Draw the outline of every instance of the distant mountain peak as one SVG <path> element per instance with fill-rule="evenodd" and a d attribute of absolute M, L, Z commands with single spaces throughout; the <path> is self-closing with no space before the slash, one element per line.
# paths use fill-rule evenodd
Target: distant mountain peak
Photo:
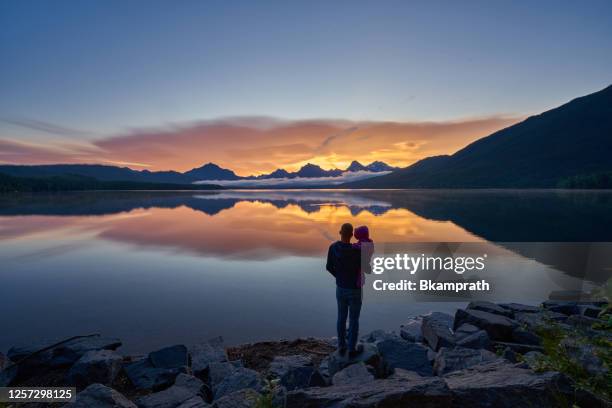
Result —
<path fill-rule="evenodd" d="M 236 180 L 240 178 L 231 170 L 223 168 L 214 163 L 210 162 L 198 168 L 191 169 L 183 174 L 196 180 Z"/>
<path fill-rule="evenodd" d="M 363 165 L 359 162 L 355 160 L 350 163 L 351 164 L 347 167 L 346 171 L 350 171 L 351 172 L 367 170 L 366 166 Z"/>

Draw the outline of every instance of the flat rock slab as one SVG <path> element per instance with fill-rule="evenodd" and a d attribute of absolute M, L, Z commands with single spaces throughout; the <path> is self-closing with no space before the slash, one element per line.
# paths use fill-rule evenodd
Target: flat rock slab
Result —
<path fill-rule="evenodd" d="M 82 391 L 78 393 L 74 402 L 66 404 L 65 407 L 72 408 L 137 408 L 137 406 L 120 393 L 117 391 L 101 384 L 92 384 Z"/>
<path fill-rule="evenodd" d="M 174 346 L 166 347 L 150 353 L 149 358 L 154 367 L 165 368 L 171 369 L 189 365 L 187 347 L 183 345 L 176 345 Z"/>
<path fill-rule="evenodd" d="M 361 362 L 356 364 L 351 365 L 338 372 L 333 376 L 332 380 L 332 384 L 337 385 L 350 385 L 348 384 L 357 385 L 367 383 L 374 381 L 375 377 L 371 374 L 364 363 Z"/>
<path fill-rule="evenodd" d="M 452 372 L 462 370 L 479 364 L 494 361 L 501 359 L 496 354 L 487 350 L 479 349 L 458 348 L 442 348 L 438 353 L 435 360 L 433 369 L 436 375 L 442 376 Z"/>
<path fill-rule="evenodd" d="M 328 408 L 351 407 L 408 407 L 441 408 L 451 407 L 451 397 L 450 390 L 442 379 L 433 377 L 419 378 L 415 376 L 409 379 L 399 378 L 378 379 L 358 386 L 352 385 L 334 385 L 327 387 L 315 387 L 292 391 L 287 394 L 287 407 L 296 408 Z"/>
<path fill-rule="evenodd" d="M 416 317 L 410 319 L 405 323 L 400 326 L 400 336 L 405 340 L 413 342 L 422 342 L 423 338 L 422 333 L 422 317 Z"/>
<path fill-rule="evenodd" d="M 197 396 L 196 396 L 184 402 L 176 408 L 209 408 L 210 404 L 206 403 L 201 397 Z"/>
<path fill-rule="evenodd" d="M 232 393 L 225 396 L 215 401 L 212 406 L 214 408 L 256 408 L 258 399 L 261 397 L 261 394 L 251 389 L 244 389 Z"/>
<path fill-rule="evenodd" d="M 456 346 L 459 347 L 475 349 L 489 349 L 491 345 L 490 339 L 486 331 L 483 330 L 479 330 L 474 333 L 470 335 L 461 338 L 456 342 Z"/>
<path fill-rule="evenodd" d="M 157 390 L 165 388 L 173 384 L 177 376 L 181 373 L 188 373 L 188 367 L 170 368 L 172 369 L 154 367 L 148 357 L 125 366 L 124 369 L 130 381 L 137 389 L 146 390 Z"/>
<path fill-rule="evenodd" d="M 211 362 L 225 362 L 229 360 L 224 345 L 224 341 L 222 337 L 217 337 L 194 345 L 189 348 L 189 352 L 191 359 L 191 367 L 195 375 L 202 375 Z"/>
<path fill-rule="evenodd" d="M 536 313 L 542 310 L 541 309 L 541 308 L 537 306 L 526 305 L 517 303 L 506 303 L 502 304 L 498 305 L 509 310 L 513 313 Z"/>
<path fill-rule="evenodd" d="M 433 375 L 432 367 L 428 355 L 429 348 L 421 344 L 409 342 L 402 339 L 387 339 L 375 343 L 379 353 L 382 357 L 385 365 L 392 369 L 398 368 L 416 372 L 420 375 L 427 376 Z"/>
<path fill-rule="evenodd" d="M 252 389 L 258 392 L 262 392 L 264 388 L 264 381 L 260 374 L 256 371 L 246 368 L 238 368 L 228 376 L 224 378 L 222 382 L 218 385 L 214 396 L 215 400 L 238 391 L 245 389 Z"/>
<path fill-rule="evenodd" d="M 122 367 L 122 357 L 114 351 L 108 350 L 87 351 L 79 360 L 77 360 L 67 373 L 66 380 L 68 384 L 72 384 L 80 388 L 83 388 L 90 384 L 97 383 L 108 385 L 112 384 Z"/>
<path fill-rule="evenodd" d="M 504 408 L 527 407 L 553 407 L 558 406 L 559 390 L 563 388 L 561 384 L 562 378 L 560 374 L 555 372 L 548 372 L 541 374 L 537 374 L 530 370 L 521 368 L 503 361 L 497 361 L 475 366 L 464 370 L 451 373 L 444 377 L 453 395 L 453 407 L 461 408 L 466 407 L 489 407 Z"/>
<path fill-rule="evenodd" d="M 465 310 L 459 309 L 456 313 L 454 323 L 454 327 L 457 328 L 463 324 L 468 323 L 478 327 L 486 331 L 489 336 L 492 340 L 497 340 L 502 341 L 511 339 L 513 329 L 517 326 L 517 322 L 507 317 L 479 310 L 469 309 Z"/>
<path fill-rule="evenodd" d="M 387 368 L 382 357 L 379 353 L 377 346 L 371 343 L 365 343 L 363 346 L 363 352 L 352 358 L 348 358 L 348 352 L 343 357 L 336 351 L 332 353 L 322 361 L 319 370 L 324 377 L 328 377 L 331 381 L 333 375 L 347 366 L 361 362 L 374 368 L 376 376 L 381 377 L 385 376 L 387 373 Z"/>
<path fill-rule="evenodd" d="M 203 391 L 204 383 L 197 378 L 186 374 L 179 374 L 176 379 L 175 384 L 165 390 L 147 395 L 136 400 L 136 402 L 139 408 L 175 408 L 191 400 L 195 397 L 201 397 Z"/>
<path fill-rule="evenodd" d="M 299 388 L 310 387 L 312 378 L 315 372 L 314 366 L 311 357 L 300 355 L 293 355 L 291 356 L 278 356 L 273 359 L 268 370 L 269 374 L 279 379 L 282 386 L 286 387 L 287 390 L 293 390 Z"/>
<path fill-rule="evenodd" d="M 467 309 L 479 310 L 486 312 L 500 315 L 505 316 L 511 318 L 513 317 L 513 312 L 494 303 L 485 301 L 473 301 L 468 304 Z"/>
<path fill-rule="evenodd" d="M 423 316 L 422 325 L 422 334 L 424 339 L 431 348 L 435 351 L 439 350 L 442 347 L 452 347 L 455 343 L 455 339 L 451 328 L 453 325 L 453 317 L 449 314 L 437 312 L 434 312 L 430 314 Z"/>
<path fill-rule="evenodd" d="M 49 350 L 32 357 L 28 362 L 29 365 L 37 365 L 54 367 L 69 366 L 75 362 L 84 354 L 89 351 L 102 350 L 114 350 L 121 346 L 121 340 L 114 338 L 96 336 L 75 339 L 57 346 Z M 13 347 L 7 351 L 7 355 L 11 361 L 16 362 L 29 355 L 42 349 L 52 345 L 56 342 L 49 342 L 45 343 L 37 343 L 21 346 Z"/>

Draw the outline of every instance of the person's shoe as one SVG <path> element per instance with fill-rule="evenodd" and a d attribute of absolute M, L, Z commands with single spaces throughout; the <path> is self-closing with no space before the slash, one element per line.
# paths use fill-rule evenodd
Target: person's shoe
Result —
<path fill-rule="evenodd" d="M 363 345 L 359 344 L 360 345 L 357 345 L 355 349 L 350 351 L 349 354 L 349 358 L 353 358 L 357 356 L 363 352 Z"/>
<path fill-rule="evenodd" d="M 346 354 L 347 348 L 345 347 L 342 347 L 338 348 L 338 353 L 340 356 L 344 356 Z"/>

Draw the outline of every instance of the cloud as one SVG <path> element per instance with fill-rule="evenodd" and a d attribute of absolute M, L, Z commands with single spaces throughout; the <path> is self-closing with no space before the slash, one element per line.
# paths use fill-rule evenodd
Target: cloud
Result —
<path fill-rule="evenodd" d="M 228 187 L 287 187 L 332 185 L 338 185 L 347 182 L 362 180 L 387 174 L 391 172 L 379 172 L 375 173 L 367 171 L 357 171 L 355 172 L 344 172 L 342 175 L 334 177 L 319 177 L 307 178 L 303 177 L 289 178 L 260 179 L 258 180 L 204 180 L 195 183 L 210 184 L 217 184 Z"/>
<path fill-rule="evenodd" d="M 57 141 L 29 144 L 9 138 L 0 139 L 0 161 L 27 164 L 54 163 L 121 163 L 134 168 L 146 167 L 152 170 L 170 170 L 185 171 L 208 162 L 213 162 L 223 167 L 230 168 L 240 175 L 263 174 L 282 167 L 291 172 L 309 162 L 325 168 L 345 168 L 354 159 L 366 164 L 379 159 L 395 166 L 404 167 L 428 156 L 453 153 L 473 141 L 518 121 L 516 117 L 499 116 L 440 122 L 400 122 L 352 121 L 333 119 L 291 120 L 262 117 L 241 117 L 174 124 L 158 128 L 134 129 L 122 134 L 98 139 L 90 143 L 69 143 Z M 47 130 L 60 131 L 61 127 Z M 29 121 L 36 126 L 39 122 Z"/>
<path fill-rule="evenodd" d="M 1 120 L 9 124 L 41 132 L 62 136 L 75 137 L 88 135 L 92 135 L 92 132 L 78 129 L 71 128 L 55 124 L 49 122 L 32 119 L 22 118 L 6 118 Z"/>

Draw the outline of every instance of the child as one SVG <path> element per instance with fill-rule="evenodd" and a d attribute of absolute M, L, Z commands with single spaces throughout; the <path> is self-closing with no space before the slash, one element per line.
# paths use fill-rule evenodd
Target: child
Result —
<path fill-rule="evenodd" d="M 365 273 L 370 274 L 370 261 L 374 251 L 374 243 L 369 237 L 369 231 L 367 226 L 361 226 L 354 229 L 354 237 L 359 241 L 353 244 L 353 246 L 361 251 L 361 266 L 357 279 L 358 287 L 363 287 L 365 283 Z"/>

